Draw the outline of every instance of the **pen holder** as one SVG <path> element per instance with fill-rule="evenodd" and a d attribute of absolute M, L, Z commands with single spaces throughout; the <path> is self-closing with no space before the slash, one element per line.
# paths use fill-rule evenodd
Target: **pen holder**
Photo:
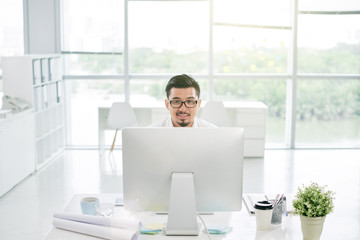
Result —
<path fill-rule="evenodd" d="M 282 223 L 283 203 L 279 203 L 281 204 L 275 204 L 273 210 L 271 221 L 271 224 L 280 224 Z"/>

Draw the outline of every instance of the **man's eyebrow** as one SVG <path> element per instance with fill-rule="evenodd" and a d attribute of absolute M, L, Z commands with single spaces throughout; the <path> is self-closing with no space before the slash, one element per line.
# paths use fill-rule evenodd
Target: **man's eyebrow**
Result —
<path fill-rule="evenodd" d="M 177 100 L 181 100 L 182 99 L 178 97 L 174 97 L 170 100 L 175 100 L 173 99 Z M 185 99 L 195 99 L 195 97 L 194 97 L 190 96 L 192 97 L 188 97 Z"/>

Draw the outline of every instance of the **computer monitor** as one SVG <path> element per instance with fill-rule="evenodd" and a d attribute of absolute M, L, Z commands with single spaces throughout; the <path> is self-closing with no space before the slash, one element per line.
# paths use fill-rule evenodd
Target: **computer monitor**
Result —
<path fill-rule="evenodd" d="M 233 211 L 240 211 L 242 206 L 243 156 L 243 128 L 126 128 L 122 130 L 123 156 L 123 182 L 124 204 L 125 209 L 136 211 L 168 212 L 168 218 L 166 230 L 166 235 L 198 235 L 200 230 L 197 221 L 196 212 Z"/>

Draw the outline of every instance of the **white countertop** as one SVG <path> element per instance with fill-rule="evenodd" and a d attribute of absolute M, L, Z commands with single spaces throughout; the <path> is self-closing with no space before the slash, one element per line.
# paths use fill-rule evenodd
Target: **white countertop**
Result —
<path fill-rule="evenodd" d="M 5 118 L 0 118 L 0 127 L 1 127 L 6 124 L 13 121 L 23 117 L 24 116 L 28 115 L 29 114 L 33 113 L 33 108 L 28 108 L 30 109 L 27 109 L 23 111 L 17 113 L 13 113 Z"/>

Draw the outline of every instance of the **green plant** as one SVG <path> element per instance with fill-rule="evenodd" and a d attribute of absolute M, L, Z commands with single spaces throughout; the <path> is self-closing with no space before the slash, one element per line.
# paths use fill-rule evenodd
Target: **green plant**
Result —
<path fill-rule="evenodd" d="M 325 216 L 333 211 L 333 206 L 334 208 L 333 202 L 335 193 L 329 190 L 325 190 L 325 186 L 320 186 L 316 183 L 312 182 L 309 186 L 305 186 L 299 187 L 296 195 L 294 201 L 293 199 L 294 214 L 297 214 L 309 217 L 321 217 Z"/>

